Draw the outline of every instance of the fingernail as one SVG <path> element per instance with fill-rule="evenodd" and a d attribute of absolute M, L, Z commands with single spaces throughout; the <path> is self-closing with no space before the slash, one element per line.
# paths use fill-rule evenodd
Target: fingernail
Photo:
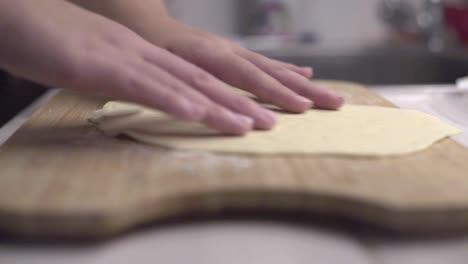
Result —
<path fill-rule="evenodd" d="M 295 108 L 296 109 L 289 109 L 292 111 L 296 112 L 301 113 L 308 110 L 309 109 L 313 107 L 313 103 L 311 100 L 301 96 L 298 96 L 298 103 Z"/>
<path fill-rule="evenodd" d="M 313 103 L 311 100 L 305 97 L 299 96 L 299 98 L 302 103 L 306 103 L 312 105 Z"/>
<path fill-rule="evenodd" d="M 263 110 L 259 112 L 258 119 L 259 119 L 258 122 L 255 123 L 255 128 L 265 130 L 271 129 L 274 125 L 276 122 L 276 116 L 272 111 L 265 109 L 261 109 Z"/>
<path fill-rule="evenodd" d="M 262 113 L 261 115 L 265 118 L 262 118 L 266 121 L 270 122 L 274 122 L 276 119 L 276 115 L 271 111 L 267 109 L 262 109 Z"/>
<path fill-rule="evenodd" d="M 313 73 L 313 68 L 311 67 L 302 67 L 303 70 L 307 72 L 308 75 L 312 75 Z"/>
<path fill-rule="evenodd" d="M 338 96 L 339 100 L 339 103 L 338 107 L 341 107 L 345 102 L 345 98 L 341 96 Z"/>
<path fill-rule="evenodd" d="M 236 114 L 236 118 L 239 122 L 240 123 L 244 126 L 246 126 L 250 128 L 253 127 L 254 121 L 252 118 L 238 114 Z"/>
<path fill-rule="evenodd" d="M 340 102 L 344 102 L 345 100 L 346 99 L 342 96 L 338 94 L 333 94 L 332 96 L 339 100 Z"/>

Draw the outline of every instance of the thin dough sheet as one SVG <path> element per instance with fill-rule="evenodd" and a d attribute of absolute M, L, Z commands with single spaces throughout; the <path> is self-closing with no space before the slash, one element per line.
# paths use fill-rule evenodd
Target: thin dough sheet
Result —
<path fill-rule="evenodd" d="M 242 137 L 224 136 L 215 131 L 198 124 L 180 121 L 174 119 L 160 112 L 131 104 L 119 102 L 109 102 L 102 109 L 95 112 L 90 119 L 94 123 L 107 134 L 113 135 L 124 134 L 142 142 L 177 149 L 199 150 L 230 153 L 270 154 L 330 154 L 360 156 L 400 155 L 419 151 L 446 137 L 460 133 L 460 130 L 430 115 L 418 111 L 376 106 L 345 105 L 338 111 L 312 109 L 303 114 L 278 113 L 277 125 L 272 131 L 253 131 Z"/>

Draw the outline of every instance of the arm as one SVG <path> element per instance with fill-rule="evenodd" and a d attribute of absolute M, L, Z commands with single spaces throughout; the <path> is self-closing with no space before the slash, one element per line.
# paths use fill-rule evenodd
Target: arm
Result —
<path fill-rule="evenodd" d="M 226 96 L 247 108 L 242 112 L 235 111 L 210 97 L 217 92 L 205 93 L 187 84 L 180 77 L 206 83 L 210 82 L 214 87 L 222 86 L 205 71 L 183 60 L 164 49 L 154 46 L 126 27 L 107 18 L 62 0 L 41 0 L 41 4 L 33 4 L 28 0 L 0 0 L 0 67 L 16 75 L 51 86 L 73 89 L 82 92 L 105 95 L 114 99 L 130 101 L 158 109 L 182 119 L 201 122 L 216 129 L 233 134 L 242 134 L 252 129 L 253 125 L 267 129 L 274 125 L 272 114 L 249 99 L 232 92 L 223 91 L 219 96 Z"/>

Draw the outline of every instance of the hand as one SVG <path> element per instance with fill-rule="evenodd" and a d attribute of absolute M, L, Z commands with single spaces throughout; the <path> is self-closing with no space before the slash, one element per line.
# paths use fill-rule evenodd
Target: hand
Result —
<path fill-rule="evenodd" d="M 94 12 L 102 14 L 130 28 L 152 43 L 166 49 L 205 70 L 205 72 L 192 73 L 173 65 L 171 72 L 177 75 L 188 84 L 205 94 L 212 100 L 238 113 L 251 117 L 254 121 L 255 128 L 268 129 L 274 125 L 274 120 L 265 113 L 260 114 L 258 107 L 253 106 L 251 102 L 238 97 L 232 92 L 234 86 L 248 91 L 256 95 L 259 99 L 276 105 L 293 112 L 302 112 L 311 107 L 313 101 L 314 106 L 329 109 L 337 109 L 343 103 L 343 99 L 336 94 L 312 84 L 309 80 L 312 76 L 312 70 L 272 60 L 242 48 L 226 40 L 212 34 L 195 29 L 177 22 L 168 15 L 162 0 L 111 0 L 103 1 L 69 0 Z"/>
<path fill-rule="evenodd" d="M 67 2 L 59 0 L 43 0 L 40 5 L 32 5 L 29 0 L 0 1 L 0 36 L 3 40 L 0 45 L 0 67 L 14 74 L 52 86 L 72 89 L 83 92 L 105 95 L 115 99 L 131 101 L 161 110 L 182 119 L 200 122 L 224 132 L 234 134 L 242 134 L 252 129 L 254 125 L 260 128 L 270 128 L 274 122 L 273 114 L 247 98 L 237 94 L 226 85 L 198 67 L 165 50 L 151 44 L 129 29 L 104 17 L 84 10 Z"/>
<path fill-rule="evenodd" d="M 151 41 L 165 48 L 175 54 L 201 67 L 229 85 L 243 89 L 257 96 L 262 100 L 293 112 L 304 112 L 312 106 L 329 109 L 338 109 L 343 103 L 343 99 L 335 93 L 317 86 L 309 81 L 313 73 L 311 68 L 304 68 L 271 59 L 248 50 L 218 36 L 192 28 L 173 20 L 165 31 L 159 31 L 146 37 Z M 205 87 L 203 83 L 190 83 L 199 89 L 210 89 L 210 87 Z M 242 106 L 238 106 L 235 110 L 249 115 L 249 113 L 242 110 Z M 229 104 L 229 98 L 226 96 L 226 104 Z M 221 83 L 218 88 L 224 88 Z"/>
<path fill-rule="evenodd" d="M 0 37 L 4 40 L 0 44 L 0 67 L 14 74 L 52 86 L 74 89 L 78 91 L 105 95 L 114 99 L 127 100 L 161 110 L 182 119 L 200 122 L 224 132 L 232 134 L 243 134 L 252 129 L 270 129 L 274 124 L 274 114 L 244 96 L 238 95 L 230 84 L 252 92 L 260 98 L 291 111 L 304 111 L 312 105 L 308 98 L 315 100 L 316 106 L 334 109 L 343 102 L 334 94 L 313 86 L 301 75 L 310 77 L 312 71 L 268 59 L 238 47 L 216 36 L 189 28 L 170 19 L 165 19 L 158 26 L 166 29 L 152 42 L 164 41 L 168 50 L 158 47 L 143 39 L 152 40 L 151 35 L 137 34 L 121 24 L 61 0 L 43 0 L 40 5 L 32 5 L 26 0 L 0 1 Z M 140 17 L 129 14 L 126 18 L 130 21 L 151 22 L 150 16 Z M 123 3 L 128 6 L 129 1 L 103 1 L 103 5 Z"/>

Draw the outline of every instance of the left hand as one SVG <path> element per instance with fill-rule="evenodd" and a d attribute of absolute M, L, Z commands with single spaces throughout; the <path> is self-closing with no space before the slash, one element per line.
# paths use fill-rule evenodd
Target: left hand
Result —
<path fill-rule="evenodd" d="M 257 96 L 260 100 L 270 103 L 288 111 L 297 112 L 303 112 L 313 106 L 328 109 L 338 109 L 343 103 L 343 98 L 333 92 L 320 87 L 314 84 L 309 80 L 313 74 L 312 68 L 298 66 L 274 60 L 248 50 L 234 43 L 213 34 L 202 31 L 173 20 L 167 26 L 168 31 L 158 32 L 145 38 L 157 44 L 190 62 L 204 69 L 226 83 L 247 91 Z"/>
<path fill-rule="evenodd" d="M 196 91 L 202 94 L 216 105 L 226 108 L 233 112 L 247 117 L 253 120 L 253 128 L 260 129 L 271 129 L 275 122 L 271 112 L 267 111 L 247 98 L 236 93 L 234 87 L 245 90 L 257 96 L 259 100 L 275 105 L 285 110 L 293 112 L 303 112 L 312 107 L 331 109 L 338 109 L 343 103 L 343 99 L 335 93 L 320 87 L 310 82 L 313 73 L 311 68 L 305 68 L 273 60 L 248 50 L 216 35 L 193 28 L 177 21 L 169 15 L 162 0 L 110 0 L 102 1 L 68 0 L 88 9 L 103 15 L 124 25 L 154 45 L 169 51 L 181 60 L 174 59 L 168 60 L 160 56 L 149 58 L 152 62 L 162 66 L 169 73 Z"/>

